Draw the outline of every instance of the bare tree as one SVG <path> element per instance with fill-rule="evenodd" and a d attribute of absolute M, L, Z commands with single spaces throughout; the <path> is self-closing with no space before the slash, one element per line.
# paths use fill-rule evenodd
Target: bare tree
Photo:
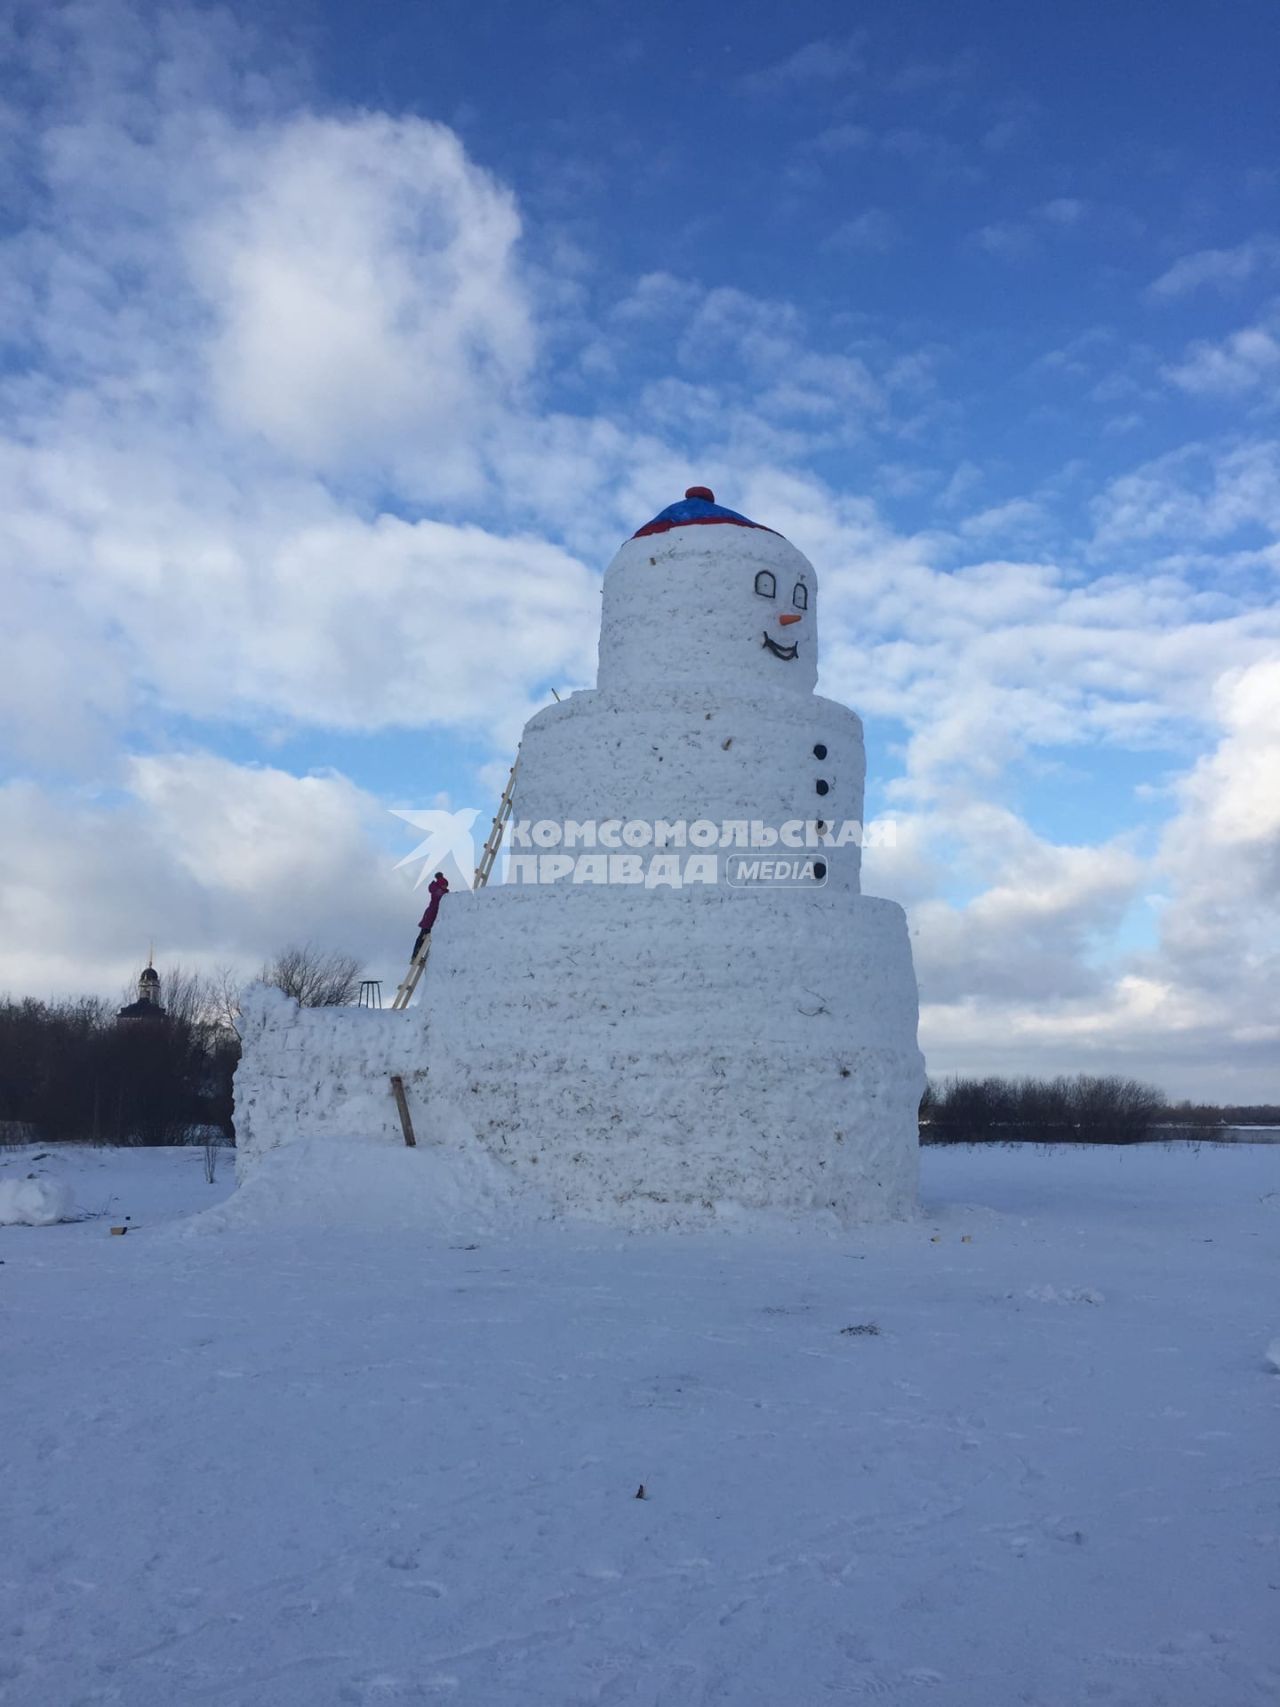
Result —
<path fill-rule="evenodd" d="M 241 999 L 245 983 L 245 978 L 232 967 L 224 964 L 216 968 L 210 976 L 211 1002 L 219 1024 L 240 1039 Z"/>
<path fill-rule="evenodd" d="M 323 1007 L 343 1005 L 352 1001 L 359 987 L 362 965 L 357 958 L 335 950 L 324 950 L 308 944 L 286 946 L 262 969 L 261 982 L 284 992 L 305 1007 Z"/>

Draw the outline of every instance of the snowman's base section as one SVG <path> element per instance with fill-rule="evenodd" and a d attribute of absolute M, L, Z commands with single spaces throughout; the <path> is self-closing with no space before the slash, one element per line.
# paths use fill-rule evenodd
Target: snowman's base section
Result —
<path fill-rule="evenodd" d="M 460 1119 L 481 1144 L 564 1212 L 627 1225 L 692 1225 L 755 1210 L 841 1223 L 908 1214 L 916 1200 L 919 1101 L 925 1077 L 916 1039 L 917 995 L 904 914 L 891 902 L 829 891 L 638 890 L 558 886 L 501 888 L 450 899 L 422 985 L 429 1067 L 425 1082 L 428 1130 L 456 1131 Z"/>
<path fill-rule="evenodd" d="M 269 991 L 247 1005 L 235 1106 L 240 1177 L 250 1177 L 266 1152 L 303 1138 L 403 1146 L 389 1075 L 403 1076 L 419 1144 L 485 1151 L 558 1212 L 626 1226 L 693 1226 L 777 1216 L 828 1227 L 910 1213 L 917 1194 L 917 1108 L 925 1077 L 916 1039 L 917 997 L 904 915 L 894 903 L 829 891 L 644 890 L 555 886 L 498 888 L 449 898 L 437 928 L 417 1007 L 407 1013 L 304 1009 Z"/>

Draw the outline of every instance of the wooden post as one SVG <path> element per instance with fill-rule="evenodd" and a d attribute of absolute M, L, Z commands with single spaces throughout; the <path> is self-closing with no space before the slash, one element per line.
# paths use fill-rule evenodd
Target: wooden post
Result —
<path fill-rule="evenodd" d="M 396 1101 L 405 1141 L 406 1147 L 416 1147 L 416 1141 L 402 1078 L 399 1074 L 392 1074 L 390 1078 L 391 1088 Z"/>

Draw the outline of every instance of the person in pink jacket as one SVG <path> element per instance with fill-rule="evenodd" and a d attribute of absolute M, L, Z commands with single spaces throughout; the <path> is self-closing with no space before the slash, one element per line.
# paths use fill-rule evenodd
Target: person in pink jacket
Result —
<path fill-rule="evenodd" d="M 447 893 L 449 888 L 448 881 L 441 872 L 437 872 L 429 885 L 430 901 L 419 923 L 419 933 L 413 949 L 412 958 L 416 959 L 436 920 L 443 895 Z"/>

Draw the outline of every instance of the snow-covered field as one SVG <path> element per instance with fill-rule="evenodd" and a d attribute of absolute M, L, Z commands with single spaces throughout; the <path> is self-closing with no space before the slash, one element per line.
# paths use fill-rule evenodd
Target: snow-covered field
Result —
<path fill-rule="evenodd" d="M 314 1158 L 308 1210 L 281 1184 L 192 1220 L 231 1191 L 230 1157 L 211 1187 L 199 1151 L 25 1151 L 0 1154 L 0 1174 L 66 1178 L 79 1208 L 109 1217 L 0 1231 L 5 1320 L 0 1435 L 0 1701 L 51 1707 L 209 1703 L 353 1707 L 449 1700 L 475 1707 L 564 1707 L 577 1703 L 800 1707 L 868 1698 L 952 1707 L 1245 1707 L 1280 1700 L 1280 1379 L 1265 1359 L 1279 1326 L 1280 1148 L 926 1151 L 921 1221 L 825 1241 L 724 1234 L 613 1236 L 596 1229 L 520 1221 L 494 1194 L 453 1188 L 428 1153 L 360 1152 L 377 1179 L 364 1202 Z"/>

